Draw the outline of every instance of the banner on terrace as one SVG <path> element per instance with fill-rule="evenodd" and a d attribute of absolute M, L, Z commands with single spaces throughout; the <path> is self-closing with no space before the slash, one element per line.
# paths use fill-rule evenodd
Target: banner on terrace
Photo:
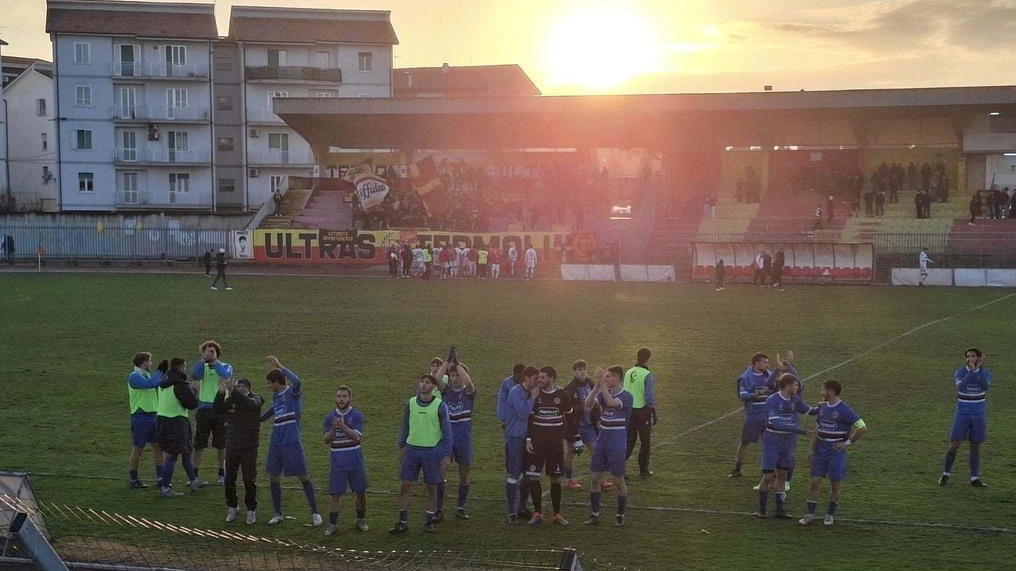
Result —
<path fill-rule="evenodd" d="M 253 231 L 253 260 L 260 262 L 313 264 L 329 264 L 377 265 L 387 264 L 384 250 L 395 243 L 420 244 L 433 247 L 446 245 L 505 250 L 510 246 L 516 247 L 521 262 L 525 251 L 531 246 L 537 250 L 540 263 L 559 262 L 564 251 L 569 263 L 591 263 L 597 254 L 597 235 L 590 233 L 521 232 L 475 233 L 422 230 L 397 230 L 375 231 L 304 229 L 291 229 L 271 230 L 261 229 Z"/>

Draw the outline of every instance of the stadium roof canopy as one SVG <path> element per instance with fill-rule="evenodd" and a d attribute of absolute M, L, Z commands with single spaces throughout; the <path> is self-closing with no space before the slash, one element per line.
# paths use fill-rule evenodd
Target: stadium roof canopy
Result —
<path fill-rule="evenodd" d="M 1016 86 L 869 90 L 645 95 L 387 99 L 375 98 L 293 98 L 273 100 L 275 112 L 316 148 L 486 149 L 590 147 L 703 148 L 748 145 L 865 145 L 871 142 L 873 132 L 891 130 L 898 124 L 902 144 L 959 144 L 966 124 L 983 114 L 998 113 L 1007 118 L 1016 118 Z"/>

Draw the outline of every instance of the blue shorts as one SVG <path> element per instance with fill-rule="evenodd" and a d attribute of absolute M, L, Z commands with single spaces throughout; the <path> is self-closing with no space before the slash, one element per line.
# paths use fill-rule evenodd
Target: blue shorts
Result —
<path fill-rule="evenodd" d="M 762 437 L 765 430 L 766 420 L 764 416 L 756 418 L 747 415 L 744 420 L 741 437 L 741 442 L 745 444 L 752 443 L 758 443 Z"/>
<path fill-rule="evenodd" d="M 134 448 L 143 448 L 147 444 L 152 444 L 156 442 L 156 437 L 157 413 L 135 412 L 130 417 L 132 444 Z"/>
<path fill-rule="evenodd" d="M 619 478 L 625 476 L 626 454 L 626 449 L 609 450 L 605 450 L 601 447 L 597 447 L 593 451 L 590 470 L 594 473 L 601 473 L 608 472 L 613 476 Z"/>
<path fill-rule="evenodd" d="M 777 434 L 766 431 L 762 439 L 762 470 L 765 472 L 771 472 L 779 469 L 788 470 L 794 468 L 794 454 L 796 442 L 796 434 Z"/>
<path fill-rule="evenodd" d="M 834 443 L 820 441 L 817 445 L 811 463 L 811 476 L 828 478 L 833 481 L 843 481 L 846 475 L 847 459 L 846 449 L 838 452 L 833 449 Z"/>
<path fill-rule="evenodd" d="M 594 448 L 596 444 L 598 436 L 595 428 L 591 426 L 583 426 L 579 428 L 579 435 L 581 440 L 586 447 L 590 449 Z"/>
<path fill-rule="evenodd" d="M 272 445 L 269 447 L 269 451 L 266 463 L 266 471 L 270 476 L 277 477 L 283 474 L 288 477 L 298 477 L 307 476 L 308 472 L 302 444 L 294 443 L 295 444 Z"/>
<path fill-rule="evenodd" d="M 950 441 L 968 441 L 971 443 L 979 444 L 986 441 L 987 433 L 987 420 L 985 415 L 956 415 L 951 429 Z"/>
<path fill-rule="evenodd" d="M 509 477 L 516 478 L 521 477 L 525 470 L 525 438 L 506 437 L 505 446 L 505 463 L 506 471 Z"/>
<path fill-rule="evenodd" d="M 441 469 L 442 457 L 440 452 L 437 448 L 431 449 L 416 448 L 408 445 L 404 449 L 405 453 L 400 472 L 400 479 L 405 482 L 412 482 L 417 480 L 422 469 L 424 484 L 436 485 L 443 482 L 444 476 Z"/>
<path fill-rule="evenodd" d="M 334 464 L 330 470 L 329 489 L 329 495 L 342 495 L 346 493 L 348 484 L 348 489 L 354 493 L 366 492 L 367 484 L 365 468 L 361 467 L 357 469 L 338 469 Z"/>
<path fill-rule="evenodd" d="M 451 457 L 453 461 L 460 465 L 472 465 L 473 453 L 471 435 L 461 435 L 456 434 L 453 441 Z"/>

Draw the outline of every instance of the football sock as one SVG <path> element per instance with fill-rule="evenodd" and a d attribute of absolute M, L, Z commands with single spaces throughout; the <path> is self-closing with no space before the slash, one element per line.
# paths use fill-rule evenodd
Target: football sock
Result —
<path fill-rule="evenodd" d="M 162 483 L 163 487 L 169 487 L 171 484 L 177 457 L 174 455 L 166 455 L 162 471 L 163 478 L 162 479 Z"/>
<path fill-rule="evenodd" d="M 399 521 L 402 523 L 407 523 L 408 521 L 408 510 L 401 510 L 399 513 Z"/>
<path fill-rule="evenodd" d="M 600 509 L 602 493 L 600 492 L 591 492 L 590 497 L 590 510 L 593 515 L 597 515 L 600 513 Z"/>
<path fill-rule="evenodd" d="M 437 510 L 443 510 L 445 493 L 445 483 L 443 482 L 437 485 Z"/>
<path fill-rule="evenodd" d="M 275 514 L 282 514 L 281 503 L 282 505 L 282 494 L 281 483 L 270 483 L 270 491 L 273 508 Z"/>
<path fill-rule="evenodd" d="M 329 512 L 329 523 L 332 525 L 337 525 L 338 521 L 339 513 L 334 511 L 333 512 Z"/>
<path fill-rule="evenodd" d="M 507 513 L 514 514 L 518 512 L 518 483 L 514 482 L 506 481 L 505 488 L 507 508 Z"/>
<path fill-rule="evenodd" d="M 136 482 L 138 479 L 138 471 L 136 470 L 130 470 L 129 473 L 129 481 L 132 482 Z"/>
<path fill-rule="evenodd" d="M 784 492 L 778 492 L 775 494 L 776 500 L 776 505 L 777 511 L 781 512 L 784 511 L 784 507 L 786 495 Z"/>
<path fill-rule="evenodd" d="M 542 513 L 542 481 L 531 481 L 530 486 L 530 490 L 531 498 L 533 503 L 534 511 L 538 513 Z"/>
<path fill-rule="evenodd" d="M 980 456 L 978 451 L 977 453 L 971 452 L 969 456 L 970 471 L 971 479 L 975 479 L 979 477 Z"/>
<path fill-rule="evenodd" d="M 433 522 L 435 517 L 435 512 L 428 510 L 425 513 L 425 522 L 429 524 Z"/>
<path fill-rule="evenodd" d="M 625 513 L 627 500 L 627 496 L 621 496 L 619 495 L 617 499 L 617 515 L 624 515 Z"/>
<path fill-rule="evenodd" d="M 566 479 L 569 480 L 573 479 L 573 470 L 570 468 L 565 470 L 565 474 L 564 474 Z"/>
<path fill-rule="evenodd" d="M 759 490 L 759 509 L 760 513 L 765 513 L 767 510 L 768 496 L 768 492 Z"/>
<path fill-rule="evenodd" d="M 943 472 L 945 474 L 950 474 L 954 463 L 956 458 L 956 453 L 952 451 L 947 451 L 945 458 Z"/>
<path fill-rule="evenodd" d="M 312 513 L 318 513 L 318 507 L 317 505 L 314 487 L 312 482 L 308 481 L 309 482 L 303 483 L 303 490 L 309 504 L 310 509 Z"/>
<path fill-rule="evenodd" d="M 222 477 L 225 475 L 225 471 L 224 468 L 220 467 L 219 469 L 218 467 L 218 474 L 216 474 L 220 477 Z"/>
<path fill-rule="evenodd" d="M 560 482 L 551 482 L 551 492 L 552 504 L 555 515 L 561 513 L 562 486 Z"/>
<path fill-rule="evenodd" d="M 736 461 L 734 467 L 734 472 L 740 472 L 742 467 L 742 462 L 738 461 Z"/>
<path fill-rule="evenodd" d="M 807 513 L 811 515 L 814 515 L 816 511 L 817 507 L 817 502 L 815 501 L 807 501 Z"/>
<path fill-rule="evenodd" d="M 835 515 L 836 510 L 838 505 L 838 503 L 834 502 L 829 502 L 827 510 L 827 515 L 831 516 Z"/>
<path fill-rule="evenodd" d="M 192 456 L 189 454 L 184 454 L 181 458 L 181 463 L 190 482 L 197 479 L 197 471 L 193 465 Z"/>
<path fill-rule="evenodd" d="M 365 509 L 363 510 L 356 510 L 356 516 L 358 520 L 362 520 L 365 519 L 366 510 Z"/>
<path fill-rule="evenodd" d="M 458 485 L 458 492 L 457 505 L 458 509 L 464 509 L 467 501 L 469 490 L 469 485 Z"/>

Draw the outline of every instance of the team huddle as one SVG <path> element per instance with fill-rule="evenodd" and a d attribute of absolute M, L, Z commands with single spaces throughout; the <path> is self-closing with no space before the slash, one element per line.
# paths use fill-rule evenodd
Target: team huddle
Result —
<path fill-rule="evenodd" d="M 300 377 L 271 355 L 264 385 L 273 398 L 269 409 L 246 378 L 233 378 L 233 366 L 221 360 L 222 346 L 213 340 L 200 345 L 201 359 L 189 372 L 185 359 L 162 360 L 154 370 L 151 353 L 136 353 L 128 383 L 133 448 L 129 468 L 130 488 L 146 488 L 137 473 L 145 445 L 153 446 L 156 481 L 161 495 L 170 499 L 184 495 L 172 486 L 177 459 L 181 461 L 190 491 L 196 492 L 208 484 L 199 478 L 203 450 L 215 448 L 219 484 L 224 486 L 228 524 L 240 516 L 237 477 L 242 476 L 247 525 L 257 523 L 257 462 L 261 423 L 271 420 L 272 429 L 266 462 L 273 512 L 269 526 L 283 522 L 281 477 L 295 477 L 302 483 L 314 528 L 323 524 L 301 442 L 302 384 Z M 600 523 L 603 490 L 616 488 L 615 526 L 624 526 L 628 492 L 626 464 L 640 440 L 639 473 L 644 478 L 653 475 L 649 468 L 651 432 L 656 423 L 655 376 L 649 369 L 650 349 L 639 349 L 634 367 L 597 368 L 590 377 L 585 360 L 572 363 L 573 380 L 561 388 L 555 368 L 517 365 L 499 386 L 496 410 L 504 435 L 506 521 L 539 526 L 544 520 L 544 476 L 550 480 L 551 522 L 562 527 L 570 524 L 562 512 L 562 488 L 583 489 L 574 476 L 574 460 L 588 449 L 592 478 L 587 525 Z M 846 472 L 846 449 L 864 437 L 868 429 L 858 414 L 840 399 L 843 386 L 833 379 L 822 384 L 821 401 L 814 407 L 802 401 L 804 386 L 791 352 L 770 372 L 768 355 L 758 352 L 738 379 L 737 390 L 746 412 L 732 477 L 740 477 L 749 444 L 762 443 L 761 479 L 758 489 L 758 517 L 767 517 L 770 493 L 775 496 L 775 518 L 790 519 L 785 503 L 794 469 L 798 435 L 810 436 L 808 459 L 811 478 L 803 526 L 814 521 L 822 479 L 830 480 L 830 495 L 824 523 L 832 526 Z M 404 403 L 398 446 L 401 482 L 399 516 L 391 534 L 408 532 L 411 490 L 421 475 L 427 494 L 424 529 L 432 532 L 444 518 L 445 479 L 451 463 L 457 464 L 458 484 L 455 518 L 466 521 L 473 457 L 472 420 L 477 388 L 453 346 L 446 360 L 434 358 L 429 372 L 419 377 L 415 394 Z M 353 389 L 341 384 L 334 394 L 335 408 L 324 417 L 321 434 L 330 454 L 328 536 L 336 534 L 344 494 L 355 494 L 355 528 L 365 533 L 367 480 L 363 451 L 364 415 L 352 406 Z M 958 401 L 940 486 L 947 484 L 960 444 L 969 440 L 971 486 L 985 487 L 979 476 L 980 444 L 986 440 L 986 394 L 992 380 L 981 351 L 973 347 L 965 352 L 966 363 L 953 374 Z M 816 429 L 805 429 L 798 423 L 800 414 L 817 416 Z M 188 414 L 195 409 L 193 432 Z"/>

